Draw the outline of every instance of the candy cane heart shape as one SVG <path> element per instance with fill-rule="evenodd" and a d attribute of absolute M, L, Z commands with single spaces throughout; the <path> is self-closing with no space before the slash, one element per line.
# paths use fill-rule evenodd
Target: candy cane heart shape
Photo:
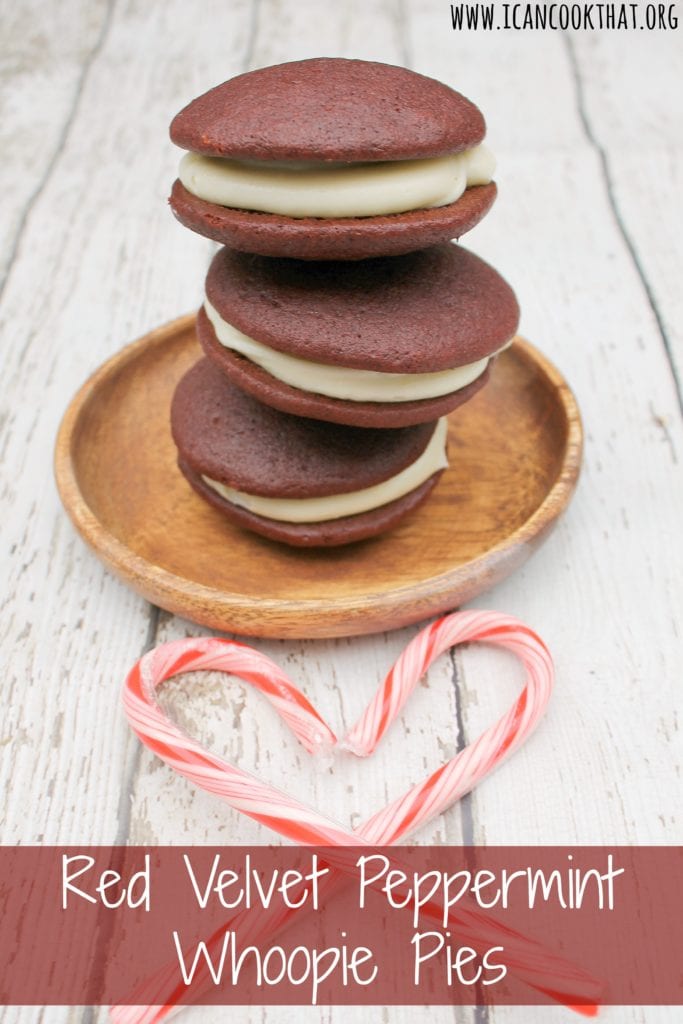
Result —
<path fill-rule="evenodd" d="M 435 816 L 443 812 L 524 742 L 539 722 L 551 694 L 554 676 L 552 659 L 540 637 L 516 619 L 487 611 L 466 611 L 445 616 L 422 630 L 406 647 L 370 703 L 341 743 L 313 706 L 272 660 L 245 645 L 220 638 L 182 639 L 151 650 L 133 667 L 124 684 L 123 705 L 131 726 L 144 744 L 183 776 L 296 844 L 334 847 L 394 844 Z M 156 690 L 164 681 L 178 674 L 200 670 L 219 670 L 236 676 L 261 690 L 308 752 L 337 746 L 362 757 L 371 754 L 401 710 L 425 671 L 448 648 L 467 641 L 483 642 L 508 649 L 521 660 L 527 673 L 522 691 L 510 709 L 479 738 L 354 831 L 343 826 L 250 773 L 205 750 L 166 716 L 156 700 Z M 569 1004 L 596 993 L 581 991 L 590 980 L 522 936 L 516 936 L 515 970 L 527 983 Z M 172 1001 L 165 999 L 165 1006 L 116 1008 L 111 1015 L 118 1021 L 149 1021 L 162 1019 L 171 1009 Z M 457 922 L 471 934 L 495 933 L 496 923 L 463 909 Z M 342 850 L 329 858 L 343 868 Z"/>
<path fill-rule="evenodd" d="M 479 641 L 504 647 L 518 656 L 528 672 L 522 692 L 508 712 L 476 740 L 353 833 L 250 773 L 207 751 L 169 719 L 156 700 L 156 689 L 165 681 L 181 673 L 202 670 L 221 670 L 248 682 L 265 695 L 306 750 L 312 752 L 337 745 L 337 737 L 299 689 L 271 659 L 245 645 L 220 638 L 201 638 L 175 641 L 149 651 L 131 670 L 124 685 L 123 705 L 130 724 L 143 743 L 183 776 L 299 845 L 359 845 L 359 840 L 376 845 L 392 844 L 443 811 L 476 784 L 529 736 L 542 716 L 551 693 L 554 675 L 551 656 L 539 637 L 516 619 L 491 612 L 457 612 L 434 622 L 419 633 L 405 649 L 373 699 L 339 746 L 362 757 L 371 754 L 430 665 L 446 650 L 465 641 Z"/>

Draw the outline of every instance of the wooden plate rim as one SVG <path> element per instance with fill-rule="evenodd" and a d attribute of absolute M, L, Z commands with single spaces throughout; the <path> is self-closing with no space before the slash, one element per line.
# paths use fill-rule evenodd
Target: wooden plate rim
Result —
<path fill-rule="evenodd" d="M 488 575 L 519 545 L 543 537 L 566 507 L 575 488 L 580 469 L 583 445 L 583 429 L 577 401 L 559 370 L 531 343 L 518 336 L 515 340 L 516 354 L 540 369 L 555 390 L 567 422 L 567 438 L 558 475 L 539 506 L 516 530 L 475 558 L 441 574 L 375 594 L 329 599 L 296 599 L 286 603 L 287 618 L 315 614 L 315 623 L 308 621 L 306 633 L 264 630 L 252 636 L 348 636 L 385 629 L 390 618 L 396 627 L 416 622 L 443 608 L 448 598 L 457 595 L 457 588 L 475 576 L 479 567 Z M 75 429 L 85 405 L 103 381 L 126 366 L 143 351 L 191 328 L 196 314 L 190 313 L 163 324 L 120 350 L 96 370 L 74 395 L 63 417 L 57 435 L 54 459 L 55 478 L 60 498 L 75 528 L 106 564 L 147 599 L 176 614 L 200 621 L 195 608 L 200 601 L 208 619 L 225 621 L 224 631 L 245 631 L 241 612 L 259 610 L 266 615 L 283 612 L 285 604 L 281 598 L 255 597 L 215 589 L 173 573 L 141 557 L 111 534 L 90 509 L 80 489 L 71 450 Z M 339 631 L 344 622 L 357 627 L 356 632 Z"/>

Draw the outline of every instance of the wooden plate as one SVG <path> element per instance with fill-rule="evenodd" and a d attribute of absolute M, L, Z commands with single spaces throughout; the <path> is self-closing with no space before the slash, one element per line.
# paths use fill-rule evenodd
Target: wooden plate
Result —
<path fill-rule="evenodd" d="M 67 410 L 58 435 L 55 459 L 57 484 L 64 506 L 81 535 L 106 565 L 143 596 L 164 608 L 210 628 L 262 637 L 318 637 L 354 635 L 398 627 L 461 604 L 500 581 L 524 561 L 547 534 L 571 497 L 581 464 L 582 430 L 577 404 L 561 375 L 534 347 L 520 339 L 499 357 L 490 382 L 475 398 L 450 416 L 450 466 L 425 504 L 390 534 L 346 547 L 323 550 L 290 549 L 241 530 L 196 496 L 177 469 L 169 425 L 170 398 L 178 378 L 201 355 L 194 333 L 194 316 L 186 316 L 155 330 L 115 355 L 80 389 Z"/>

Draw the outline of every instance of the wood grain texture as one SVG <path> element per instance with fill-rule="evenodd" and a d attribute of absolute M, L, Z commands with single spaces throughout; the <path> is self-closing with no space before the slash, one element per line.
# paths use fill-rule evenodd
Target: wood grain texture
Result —
<path fill-rule="evenodd" d="M 510 579 L 477 602 L 521 616 L 545 636 L 558 662 L 558 685 L 547 720 L 531 742 L 459 807 L 416 837 L 422 842 L 681 842 L 680 622 L 682 417 L 652 295 L 674 352 L 680 343 L 680 51 L 677 33 L 587 33 L 566 38 L 554 33 L 450 32 L 448 5 L 417 2 L 269 0 L 194 5 L 128 0 L 111 6 L 74 1 L 51 8 L 21 0 L 3 32 L 14 56 L 2 71 L 13 83 L 3 127 L 12 126 L 1 191 L 4 256 L 9 269 L 1 304 L 3 554 L 1 811 L 4 842 L 265 842 L 266 834 L 175 777 L 131 740 L 118 709 L 119 680 L 145 645 L 198 630 L 181 619 L 158 614 L 102 569 L 66 522 L 50 482 L 53 438 L 68 399 L 90 372 L 128 340 L 198 304 L 211 245 L 178 227 L 164 205 L 178 157 L 166 140 L 166 125 L 187 99 L 246 67 L 322 54 L 396 61 L 444 79 L 472 97 L 485 112 L 499 163 L 500 199 L 467 243 L 508 277 L 521 298 L 523 331 L 561 368 L 578 396 L 586 424 L 586 468 L 574 503 L 544 548 Z M 470 740 L 510 700 L 515 677 L 506 660 L 474 648 L 437 662 L 374 760 L 304 773 L 280 728 L 239 689 L 216 677 L 173 681 L 166 692 L 170 709 L 207 740 L 347 822 L 385 802 L 448 751 Z M 355 640 L 261 642 L 335 722 L 350 722 L 415 627 Z M 380 1009 L 370 1018 L 389 1024 L 556 1024 L 577 1019 L 564 1011 L 511 1008 Z M 246 1024 L 361 1024 L 368 1011 L 254 1008 L 233 1014 Z M 106 1011 L 27 1008 L 3 1011 L 6 1024 L 87 1024 L 106 1020 Z M 615 1008 L 601 1015 L 608 1024 L 675 1024 L 679 1010 Z M 226 1019 L 220 1008 L 197 1008 L 180 1018 L 210 1024 Z"/>
<path fill-rule="evenodd" d="M 582 428 L 574 397 L 557 371 L 532 346 L 520 339 L 497 359 L 490 382 L 477 397 L 450 416 L 449 466 L 428 501 L 390 533 L 368 542 L 327 550 L 299 550 L 268 542 L 237 527 L 195 495 L 176 466 L 177 453 L 170 434 L 169 410 L 176 383 L 201 354 L 192 315 L 153 331 L 109 361 L 82 388 L 69 406 L 58 436 L 54 466 L 62 500 L 77 529 L 103 561 L 138 592 L 166 609 L 210 628 L 271 637 L 316 637 L 357 635 L 405 625 L 443 611 L 490 588 L 523 563 L 549 533 L 573 494 L 581 462 Z"/>
<path fill-rule="evenodd" d="M 27 0 L 23 4 L 7 5 L 2 12 L 2 35 L 7 44 L 6 59 L 0 63 L 0 133 L 3 155 L 0 179 L 5 214 L 0 225 L 0 288 L 17 254 L 22 235 L 33 209 L 55 168 L 77 115 L 81 96 L 91 64 L 97 56 L 108 27 L 109 5 L 103 0 L 69 0 L 61 4 L 46 5 L 38 0 Z M 66 20 L 79 23 L 80 32 L 62 32 L 61 27 Z"/>
<path fill-rule="evenodd" d="M 683 205 L 680 201 L 681 181 L 681 155 L 683 151 L 683 116 L 681 92 L 675 85 L 683 73 L 683 51 L 670 45 L 662 60 L 662 44 L 655 33 L 646 33 L 637 40 L 631 36 L 620 45 L 614 35 L 600 35 L 592 40 L 580 34 L 569 36 L 566 41 L 584 133 L 598 157 L 606 195 L 617 229 L 633 263 L 673 375 L 678 395 L 679 409 L 683 409 L 683 300 L 678 282 L 680 278 L 680 239 L 683 232 Z M 629 61 L 638 61 L 639 75 L 629 75 L 625 70 Z"/>

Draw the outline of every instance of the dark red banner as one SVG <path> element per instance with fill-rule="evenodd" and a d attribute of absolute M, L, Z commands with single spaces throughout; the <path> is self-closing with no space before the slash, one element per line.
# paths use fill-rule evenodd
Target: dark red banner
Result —
<path fill-rule="evenodd" d="M 0 1003 L 5 1004 L 313 1004 L 545 1004 L 558 1001 L 590 1011 L 594 1004 L 683 1004 L 683 847 L 476 848 L 434 847 L 351 848 L 237 847 L 92 848 L 0 847 Z"/>

